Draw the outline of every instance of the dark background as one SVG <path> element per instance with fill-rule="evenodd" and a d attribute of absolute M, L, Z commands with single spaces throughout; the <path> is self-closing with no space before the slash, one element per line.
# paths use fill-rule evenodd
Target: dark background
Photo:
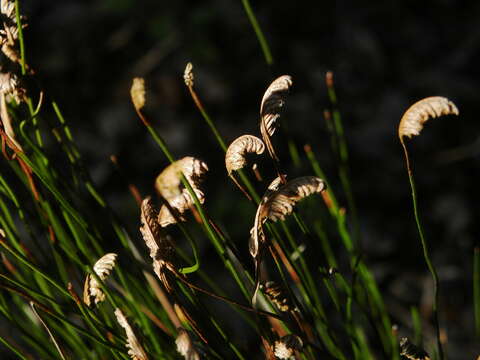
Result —
<path fill-rule="evenodd" d="M 226 176 L 221 152 L 189 96 L 181 78 L 187 61 L 193 62 L 198 94 L 227 141 L 246 133 L 258 134 L 258 112 L 260 100 L 268 84 L 279 75 L 290 74 L 294 81 L 283 118 L 289 134 L 301 149 L 306 142 L 312 144 L 338 193 L 341 189 L 336 174 L 336 160 L 330 148 L 330 139 L 322 113 L 329 105 L 324 78 L 327 70 L 334 71 L 339 105 L 350 149 L 351 178 L 360 217 L 363 247 L 367 261 L 376 274 L 393 317 L 408 335 L 409 307 L 414 304 L 428 309 L 431 301 L 429 275 L 424 262 L 411 208 L 410 190 L 396 128 L 404 111 L 414 102 L 426 96 L 443 95 L 454 101 L 460 110 L 461 116 L 436 119 L 429 123 L 421 136 L 408 144 L 414 163 L 420 206 L 426 231 L 441 281 L 441 320 L 449 340 L 448 351 L 451 359 L 471 359 L 480 353 L 480 348 L 474 338 L 471 276 L 473 248 L 479 241 L 476 221 L 478 212 L 478 165 L 480 124 L 478 120 L 478 72 L 480 37 L 480 1 L 378 1 L 362 2 L 254 1 L 252 5 L 272 50 L 275 64 L 267 66 L 240 0 L 171 1 L 100 0 L 92 1 L 21 1 L 29 23 L 26 33 L 27 59 L 37 72 L 48 95 L 59 103 L 96 182 L 124 221 L 134 230 L 138 225 L 138 209 L 109 162 L 109 155 L 116 154 L 130 180 L 145 194 L 153 193 L 153 179 L 167 163 L 136 116 L 128 97 L 132 76 L 145 76 L 148 88 L 147 113 L 176 157 L 192 155 L 205 159 L 210 166 L 213 178 L 207 183 L 208 207 L 220 222 L 232 226 L 231 235 L 239 236 L 238 245 L 243 246 L 251 219 L 231 220 L 243 203 Z M 287 160 L 285 137 L 281 132 L 277 143 L 283 159 Z"/>

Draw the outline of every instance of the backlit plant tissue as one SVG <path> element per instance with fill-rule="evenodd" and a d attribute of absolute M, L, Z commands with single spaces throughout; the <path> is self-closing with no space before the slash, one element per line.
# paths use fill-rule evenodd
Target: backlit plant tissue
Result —
<path fill-rule="evenodd" d="M 254 115 L 245 126 L 226 136 L 225 124 L 209 113 L 211 101 L 201 101 L 211 81 L 204 77 L 204 64 L 188 64 L 168 86 L 182 92 L 195 115 L 196 129 L 203 145 L 212 141 L 218 153 L 208 154 L 197 147 L 186 150 L 173 145 L 162 118 L 151 110 L 160 104 L 153 94 L 152 56 L 168 57 L 177 44 L 157 46 L 122 76 L 132 83 L 122 89 L 130 109 L 131 124 L 153 140 L 127 150 L 155 160 L 156 171 L 141 170 L 145 183 L 140 187 L 128 167 L 122 168 L 120 154 L 111 154 L 117 189 L 128 195 L 128 203 L 119 203 L 93 180 L 85 151 L 77 143 L 67 115 L 42 83 L 40 63 L 30 58 L 28 32 L 20 1 L 0 0 L 1 21 L 0 30 L 0 134 L 2 146 L 2 164 L 0 172 L 0 298 L 2 359 L 145 359 L 306 359 L 346 359 L 446 360 L 449 347 L 440 278 L 430 251 L 436 242 L 428 242 L 422 222 L 409 151 L 416 145 L 412 138 L 420 134 L 427 120 L 460 115 L 454 102 L 442 96 L 428 97 L 413 104 L 401 118 L 397 133 L 403 150 L 412 198 L 412 229 L 416 225 L 426 267 L 433 290 L 431 302 L 422 305 L 429 313 L 419 312 L 421 299 L 411 298 L 406 310 L 384 294 L 390 283 L 370 268 L 391 270 L 388 263 L 376 264 L 361 246 L 361 223 L 354 204 L 347 143 L 331 71 L 326 73 L 326 83 L 315 84 L 316 94 L 307 94 L 306 80 L 299 76 L 293 89 L 293 76 L 277 74 L 251 84 L 254 89 L 241 101 Z M 331 131 L 320 149 L 312 142 L 298 145 L 295 129 L 310 137 L 326 137 L 325 133 L 308 133 L 290 112 L 285 112 L 287 95 L 293 90 L 288 111 L 297 112 L 294 97 L 299 93 L 329 101 L 329 110 L 319 109 Z M 241 2 L 259 49 L 269 67 L 275 61 L 267 40 L 248 0 Z M 480 252 L 476 248 L 473 259 L 473 324 L 480 335 Z M 117 36 L 108 40 L 107 49 L 137 30 L 128 20 Z M 340 163 L 321 167 L 331 150 Z M 199 24 L 211 15 L 192 12 Z M 139 68 L 144 77 L 133 77 Z M 236 86 L 242 83 L 224 76 Z M 133 219 L 120 214 L 134 214 Z"/>

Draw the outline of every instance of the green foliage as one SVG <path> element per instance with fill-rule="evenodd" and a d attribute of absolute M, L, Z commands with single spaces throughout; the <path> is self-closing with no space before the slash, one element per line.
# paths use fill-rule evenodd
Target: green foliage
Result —
<path fill-rule="evenodd" d="M 228 236 L 228 222 L 219 222 L 197 196 L 190 182 L 182 175 L 182 183 L 193 199 L 195 217 L 187 216 L 188 221 L 162 230 L 171 236 L 178 262 L 172 263 L 173 269 L 164 269 L 165 281 L 152 267 L 152 261 L 139 233 L 131 234 L 95 186 L 60 108 L 50 97 L 38 94 L 48 89 L 28 88 L 26 98 L 21 104 L 9 103 L 8 114 L 13 119 L 15 136 L 22 149 L 18 148 L 3 129 L 1 135 L 5 145 L 0 176 L 0 250 L 3 264 L 0 271 L 0 311 L 2 319 L 16 332 L 12 336 L 2 333 L 0 340 L 7 350 L 22 359 L 39 358 L 59 358 L 92 359 L 128 359 L 127 332 L 117 322 L 114 312 L 119 308 L 126 315 L 141 346 L 151 359 L 172 359 L 180 357 L 174 340 L 185 330 L 202 358 L 233 359 L 250 359 L 253 353 L 271 353 L 273 344 L 287 334 L 299 335 L 304 345 L 295 355 L 302 359 L 369 359 L 379 357 L 398 359 L 400 353 L 390 317 L 375 279 L 359 249 L 359 230 L 348 167 L 348 151 L 331 76 L 326 83 L 333 113 L 332 150 L 338 157 L 338 171 L 347 204 L 342 204 L 329 179 L 337 175 L 324 173 L 314 150 L 306 144 L 302 150 L 290 137 L 286 144 L 291 158 L 280 163 L 279 168 L 291 160 L 299 174 L 288 174 L 290 180 L 297 176 L 316 175 L 328 184 L 327 190 L 300 203 L 293 214 L 284 221 L 275 222 L 267 221 L 264 229 L 267 242 L 261 274 L 278 282 L 277 297 L 272 297 L 266 283 L 259 294 L 258 309 L 250 304 L 255 287 L 255 273 L 251 262 L 243 256 L 249 246 Z M 239 171 L 239 179 L 252 200 L 248 205 L 252 220 L 271 179 L 260 181 L 249 171 Z M 176 160 L 159 132 L 137 108 L 140 118 L 160 149 L 156 154 L 172 163 Z M 98 283 L 99 290 L 105 294 L 105 301 L 87 306 L 82 299 L 82 288 L 87 275 Z M 205 133 L 212 131 L 222 151 L 226 151 L 226 143 L 192 87 L 188 88 L 206 124 Z M 198 256 L 197 246 L 207 244 L 214 249 L 223 276 L 210 272 Z M 118 253 L 118 262 L 107 279 L 93 269 L 99 257 L 112 252 Z M 273 61 L 267 44 L 248 2 L 242 1 L 268 63 Z M 475 291 L 477 331 L 480 327 L 480 297 L 478 289 L 479 260 L 478 248 L 475 254 Z M 25 77 L 35 77 L 26 67 L 22 31 L 18 38 L 21 55 L 19 68 Z M 416 340 L 421 341 L 421 324 L 417 308 L 411 308 Z M 242 324 L 245 334 L 234 334 L 230 321 Z M 218 304 L 227 304 L 228 317 L 218 315 Z M 227 289 L 234 288 L 243 298 L 233 301 Z M 222 201 L 221 196 L 207 194 L 210 203 Z M 243 343 L 242 338 L 253 339 L 251 344 Z M 184 240 L 190 251 L 179 245 Z M 244 201 L 239 190 L 237 202 Z M 278 305 L 289 303 L 287 310 Z"/>

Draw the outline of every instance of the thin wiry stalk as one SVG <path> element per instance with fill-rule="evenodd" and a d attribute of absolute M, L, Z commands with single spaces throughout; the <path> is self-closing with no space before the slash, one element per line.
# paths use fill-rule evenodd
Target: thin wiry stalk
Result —
<path fill-rule="evenodd" d="M 337 98 L 334 85 L 332 72 L 327 72 L 326 79 L 328 96 L 333 107 L 333 117 L 335 133 L 338 140 L 338 153 L 340 161 L 339 174 L 343 189 L 347 198 L 348 206 L 352 214 L 352 219 L 357 246 L 359 244 L 360 232 L 357 209 L 353 193 L 351 181 L 351 176 L 349 166 L 349 156 L 348 147 L 343 127 L 341 115 L 338 109 Z"/>
<path fill-rule="evenodd" d="M 438 311 L 439 293 L 439 280 L 438 275 L 431 259 L 430 251 L 428 245 L 420 218 L 418 209 L 416 188 L 408 153 L 405 143 L 401 141 L 404 154 L 411 189 L 412 201 L 415 220 L 421 242 L 424 258 L 433 280 L 433 290 L 434 292 L 432 308 L 434 324 L 436 331 L 438 356 L 440 360 L 444 360 L 443 348 L 440 335 L 440 328 Z"/>
<path fill-rule="evenodd" d="M 273 62 L 273 58 L 269 46 L 252 9 L 249 0 L 242 0 L 243 5 L 246 13 L 253 28 L 258 40 L 260 44 L 267 64 L 272 66 Z"/>
<path fill-rule="evenodd" d="M 2 336 L 0 336 L 0 342 L 4 345 L 14 353 L 19 357 L 17 358 L 24 360 L 28 360 L 32 358 L 28 357 L 24 354 L 23 354 L 21 350 Z"/>
<path fill-rule="evenodd" d="M 184 81 L 194 102 L 197 108 L 200 112 L 203 118 L 213 133 L 216 140 L 224 152 L 228 151 L 227 150 L 227 146 L 222 136 L 218 130 L 215 124 L 206 111 L 200 99 L 196 93 L 194 89 L 193 72 L 193 65 L 189 62 L 185 71 L 184 79 L 186 75 L 192 76 L 191 77 L 190 81 Z M 238 173 L 242 181 L 247 188 L 250 194 L 254 200 L 257 205 L 260 201 L 260 198 L 254 187 L 242 169 L 239 169 Z M 249 198 L 248 194 L 246 198 Z"/>
<path fill-rule="evenodd" d="M 31 300 L 30 305 L 30 306 L 33 311 L 33 312 L 38 319 L 45 328 L 50 337 L 60 356 L 63 360 L 66 360 L 65 355 L 48 326 L 42 318 L 37 311 L 35 307 L 35 305 Z"/>
<path fill-rule="evenodd" d="M 16 19 L 18 30 L 18 35 L 20 47 L 21 61 L 21 67 L 22 75 L 26 75 L 27 71 L 26 71 L 25 50 L 23 34 L 23 30 L 21 22 L 21 18 L 19 4 L 19 0 L 15 0 Z"/>

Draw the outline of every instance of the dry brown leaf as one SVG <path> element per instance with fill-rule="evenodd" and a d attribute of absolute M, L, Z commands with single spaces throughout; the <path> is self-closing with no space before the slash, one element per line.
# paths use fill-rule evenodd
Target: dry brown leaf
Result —
<path fill-rule="evenodd" d="M 186 179 L 187 179 L 194 189 L 199 189 L 200 184 L 203 180 L 204 176 L 208 170 L 208 167 L 205 162 L 190 156 L 188 156 L 176 161 L 165 168 L 156 178 L 155 187 L 159 194 L 168 201 L 173 199 L 184 191 L 184 188 L 181 182 L 181 173 L 183 173 Z"/>
<path fill-rule="evenodd" d="M 174 213 L 173 215 L 168 206 L 164 205 L 161 206 L 158 216 L 158 222 L 162 228 L 177 223 L 177 219 L 181 221 L 185 221 L 185 217 L 182 215 L 189 209 L 194 206 L 194 200 L 188 191 L 184 190 L 183 192 L 169 201 L 169 205 Z M 193 189 L 200 203 L 203 204 L 204 202 L 204 194 L 199 189 Z"/>
<path fill-rule="evenodd" d="M 151 197 L 147 197 L 142 201 L 141 208 L 141 225 L 140 230 L 144 240 L 146 244 L 150 251 L 150 255 L 152 258 L 156 257 L 157 253 L 159 250 L 159 246 L 157 242 L 161 240 L 161 229 L 157 221 L 158 214 L 155 208 L 152 203 Z"/>
<path fill-rule="evenodd" d="M 145 82 L 143 78 L 137 77 L 136 76 L 133 80 L 130 92 L 132 102 L 137 111 L 139 111 L 145 106 L 146 100 Z"/>
<path fill-rule="evenodd" d="M 292 78 L 288 75 L 283 75 L 273 81 L 267 89 L 262 99 L 260 109 L 261 122 L 260 123 L 260 128 L 263 140 L 271 157 L 278 161 L 278 157 L 276 155 L 271 142 L 270 137 L 273 136 L 277 126 L 277 121 L 280 116 L 280 112 L 284 104 L 284 100 L 289 89 L 292 85 Z"/>
<path fill-rule="evenodd" d="M 245 158 L 248 153 L 255 153 L 260 155 L 264 152 L 265 146 L 261 139 L 252 135 L 242 135 L 233 141 L 229 146 L 226 152 L 225 159 L 225 163 L 227 171 L 230 176 L 233 171 L 236 171 L 242 168 L 246 165 L 246 158 Z"/>
<path fill-rule="evenodd" d="M 259 257 L 261 250 L 265 243 L 265 237 L 263 229 L 263 224 L 266 220 L 266 218 L 261 216 L 263 210 L 263 206 L 269 201 L 270 195 L 277 191 L 280 187 L 282 183 L 282 177 L 280 176 L 274 179 L 269 185 L 263 197 L 261 202 L 257 208 L 254 225 L 250 231 L 249 249 L 251 256 L 255 259 Z M 281 176 L 286 177 L 286 174 Z"/>
<path fill-rule="evenodd" d="M 249 250 L 252 257 L 258 261 L 261 257 L 261 253 L 266 243 L 266 239 L 263 229 L 264 222 L 268 219 L 273 221 L 284 220 L 287 215 L 291 214 L 296 203 L 311 194 L 323 192 L 326 188 L 326 184 L 322 179 L 312 176 L 305 176 L 293 180 L 281 186 L 281 177 L 277 177 L 269 186 L 257 209 L 254 225 L 250 232 Z"/>
<path fill-rule="evenodd" d="M 126 346 L 128 349 L 128 353 L 133 360 L 148 360 L 148 357 L 140 343 L 122 311 L 118 308 L 116 308 L 114 313 L 120 326 L 125 330 L 127 338 L 127 342 Z"/>
<path fill-rule="evenodd" d="M 438 96 L 428 97 L 421 100 L 412 105 L 403 115 L 398 128 L 398 135 L 402 143 L 405 136 L 409 138 L 419 135 L 425 122 L 431 118 L 435 118 L 444 115 L 458 115 L 459 113 L 458 109 L 453 102 L 444 97 Z"/>
<path fill-rule="evenodd" d="M 84 291 L 83 295 L 85 304 L 90 307 L 93 298 L 95 305 L 105 300 L 105 296 L 100 285 L 95 277 L 90 274 L 88 274 L 85 281 L 84 287 Z M 93 269 L 96 275 L 103 281 L 107 278 L 111 271 L 115 266 L 116 262 L 117 254 L 113 253 L 108 253 L 102 257 L 94 264 Z"/>
<path fill-rule="evenodd" d="M 161 207 L 158 219 L 159 224 L 163 227 L 176 223 L 177 219 L 183 221 L 185 220 L 182 215 L 190 208 L 194 206 L 194 200 L 189 192 L 183 185 L 181 181 L 181 174 L 183 173 L 185 177 L 192 187 L 193 190 L 200 203 L 203 204 L 205 199 L 204 192 L 200 189 L 200 185 L 208 169 L 207 165 L 202 161 L 193 157 L 185 157 L 166 167 L 157 178 L 155 183 L 155 187 L 158 193 L 168 202 L 169 206 L 164 205 Z"/>
<path fill-rule="evenodd" d="M 293 180 L 282 186 L 271 194 L 266 202 L 261 207 L 260 218 L 267 218 L 273 221 L 284 220 L 287 215 L 291 214 L 296 203 L 311 194 L 323 192 L 326 188 L 326 183 L 320 178 L 312 176 L 305 176 Z"/>
<path fill-rule="evenodd" d="M 171 266 L 172 257 L 174 250 L 171 242 L 166 236 L 162 235 L 160 225 L 157 221 L 158 213 L 153 205 L 150 197 L 146 197 L 142 202 L 141 207 L 141 225 L 140 230 L 146 245 L 150 251 L 150 256 L 153 261 L 153 267 L 154 271 L 167 290 L 167 291 L 172 290 L 165 272 L 165 268 Z"/>

